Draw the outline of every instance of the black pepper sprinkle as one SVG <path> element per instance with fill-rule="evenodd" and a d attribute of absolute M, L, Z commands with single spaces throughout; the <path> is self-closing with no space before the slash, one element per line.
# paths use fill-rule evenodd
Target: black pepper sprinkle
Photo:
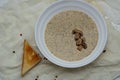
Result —
<path fill-rule="evenodd" d="M 47 60 L 49 60 L 45 57 L 42 59 Z"/>
<path fill-rule="evenodd" d="M 15 53 L 15 51 L 12 52 Z"/>
<path fill-rule="evenodd" d="M 57 74 L 55 77 L 58 78 Z"/>
<path fill-rule="evenodd" d="M 22 34 L 19 35 L 22 36 Z"/>
<path fill-rule="evenodd" d="M 107 52 L 105 51 L 107 50 L 103 50 L 103 53 Z"/>
<path fill-rule="evenodd" d="M 37 78 L 34 80 L 39 80 Z"/>

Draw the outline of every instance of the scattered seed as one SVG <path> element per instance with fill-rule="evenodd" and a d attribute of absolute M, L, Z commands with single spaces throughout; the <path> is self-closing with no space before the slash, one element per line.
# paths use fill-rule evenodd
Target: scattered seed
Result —
<path fill-rule="evenodd" d="M 39 80 L 37 78 L 34 80 Z"/>
<path fill-rule="evenodd" d="M 58 78 L 57 74 L 55 77 Z"/>
<path fill-rule="evenodd" d="M 103 53 L 107 52 L 105 51 L 107 50 L 103 50 Z"/>
<path fill-rule="evenodd" d="M 19 35 L 22 36 L 22 34 Z"/>
<path fill-rule="evenodd" d="M 42 59 L 47 60 L 49 60 L 45 57 Z"/>
<path fill-rule="evenodd" d="M 15 51 L 12 52 L 15 53 Z"/>

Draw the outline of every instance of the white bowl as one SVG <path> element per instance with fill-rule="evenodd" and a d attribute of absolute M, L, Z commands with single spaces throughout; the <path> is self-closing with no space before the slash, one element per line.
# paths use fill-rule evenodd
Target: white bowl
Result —
<path fill-rule="evenodd" d="M 64 0 L 62 1 L 58 1 L 49 6 L 43 13 L 40 17 L 37 23 L 35 30 L 35 37 L 36 43 L 38 47 L 41 52 L 48 60 L 57 65 L 68 68 L 74 68 L 81 67 L 90 63 L 96 59 L 102 52 L 105 46 L 107 39 L 107 30 L 105 22 L 103 18 L 100 13 L 99 13 L 97 9 L 94 8 L 94 7 L 87 3 L 79 0 Z M 45 42 L 44 35 L 45 29 L 48 22 L 54 15 L 62 11 L 64 11 L 65 10 L 78 10 L 82 11 L 87 14 L 94 20 L 97 25 L 99 36 L 98 42 L 95 48 L 90 55 L 81 60 L 77 61 L 73 61 L 71 62 L 63 60 L 53 55 L 48 49 Z"/>

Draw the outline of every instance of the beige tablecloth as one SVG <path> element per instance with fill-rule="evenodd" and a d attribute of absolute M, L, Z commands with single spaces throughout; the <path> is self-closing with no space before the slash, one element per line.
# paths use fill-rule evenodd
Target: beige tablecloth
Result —
<path fill-rule="evenodd" d="M 89 3 L 97 7 L 103 15 L 107 23 L 108 31 L 108 42 L 106 46 L 106 52 L 101 55 L 97 60 L 90 64 L 84 67 L 75 69 L 66 69 L 55 65 L 50 62 L 45 60 L 41 63 L 39 64 L 23 77 L 20 76 L 22 58 L 23 50 L 23 43 L 24 39 L 27 39 L 34 49 L 40 53 L 35 43 L 34 34 L 35 25 L 38 18 L 41 13 L 53 2 L 55 2 L 55 0 L 0 0 L 0 80 L 35 80 L 36 76 L 39 76 L 38 80 L 88 80 L 120 80 L 120 34 L 119 30 L 120 18 L 119 12 L 120 14 L 120 7 L 119 9 L 120 0 L 87 0 Z M 19 35 L 22 34 L 22 36 Z"/>

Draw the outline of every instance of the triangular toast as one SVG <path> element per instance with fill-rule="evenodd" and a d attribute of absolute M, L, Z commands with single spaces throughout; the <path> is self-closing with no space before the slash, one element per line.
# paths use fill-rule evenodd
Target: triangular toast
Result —
<path fill-rule="evenodd" d="M 23 53 L 22 66 L 21 74 L 23 77 L 25 73 L 26 73 L 31 69 L 38 63 L 43 59 L 36 53 L 37 52 L 33 50 L 33 49 L 29 44 L 27 40 L 24 40 L 24 46 Z"/>

